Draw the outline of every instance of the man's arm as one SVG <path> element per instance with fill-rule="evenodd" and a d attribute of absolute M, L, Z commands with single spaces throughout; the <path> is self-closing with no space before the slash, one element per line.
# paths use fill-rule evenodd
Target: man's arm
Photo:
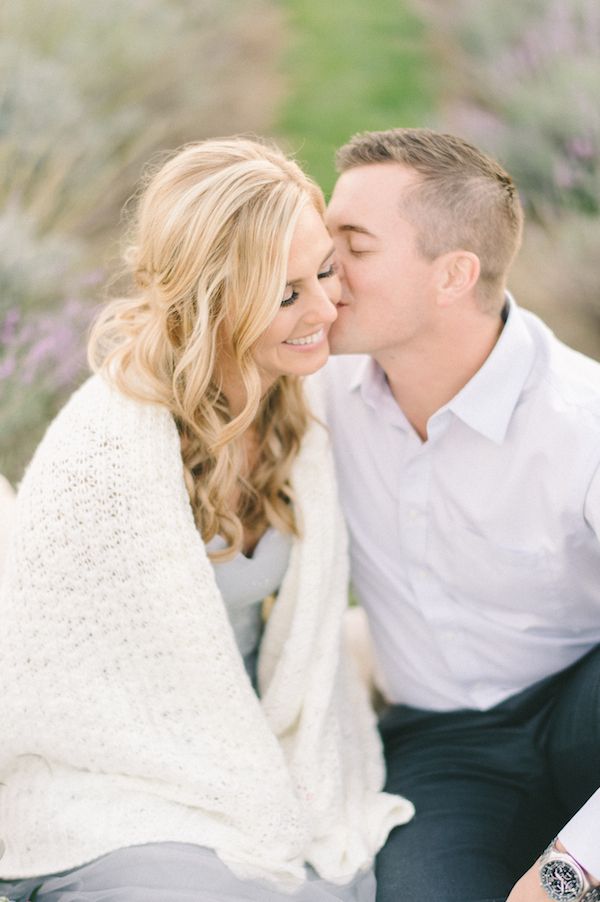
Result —
<path fill-rule="evenodd" d="M 580 865 L 587 874 L 592 885 L 600 884 L 600 790 L 599 788 L 560 832 L 557 847 L 566 850 Z M 548 895 L 540 884 L 539 859 L 519 880 L 509 895 L 507 902 L 548 902 Z M 596 470 L 589 487 L 584 506 L 584 519 L 596 536 L 600 539 L 600 470 Z"/>
<path fill-rule="evenodd" d="M 586 871 L 597 876 L 600 882 L 600 789 L 598 789 L 586 803 L 560 832 L 560 840 Z"/>

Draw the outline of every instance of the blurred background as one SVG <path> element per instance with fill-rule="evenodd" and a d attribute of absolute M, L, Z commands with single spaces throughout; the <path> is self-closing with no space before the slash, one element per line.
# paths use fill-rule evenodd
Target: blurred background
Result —
<path fill-rule="evenodd" d="M 198 138 L 244 132 L 272 136 L 299 159 L 329 194 L 334 180 L 333 151 L 355 131 L 400 126 L 428 126 L 459 133 L 500 159 L 517 180 L 528 216 L 525 242 L 510 284 L 522 305 L 542 315 L 560 337 L 589 355 L 600 358 L 600 9 L 597 0 L 408 0 L 232 0 L 105 0 L 100 5 L 73 0 L 0 0 L 0 471 L 16 485 L 49 420 L 86 375 L 85 350 L 87 328 L 118 265 L 124 206 L 135 189 L 144 164 L 154 154 Z"/>

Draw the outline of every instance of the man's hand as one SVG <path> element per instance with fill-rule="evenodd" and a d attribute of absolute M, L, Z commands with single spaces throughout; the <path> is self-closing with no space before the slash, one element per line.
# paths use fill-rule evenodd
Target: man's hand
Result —
<path fill-rule="evenodd" d="M 519 880 L 515 885 L 507 899 L 507 902 L 549 902 L 549 898 L 545 891 L 540 884 L 539 871 L 539 864 L 537 861 Z"/>

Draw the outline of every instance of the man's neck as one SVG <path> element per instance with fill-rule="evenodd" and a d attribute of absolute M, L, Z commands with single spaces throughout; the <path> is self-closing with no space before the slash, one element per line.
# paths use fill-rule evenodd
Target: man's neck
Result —
<path fill-rule="evenodd" d="M 454 317 L 437 333 L 431 333 L 407 346 L 373 355 L 385 373 L 394 398 L 417 433 L 424 442 L 427 438 L 427 422 L 432 415 L 450 401 L 465 386 L 481 367 L 495 346 L 504 324 L 500 315 L 481 315 Z"/>

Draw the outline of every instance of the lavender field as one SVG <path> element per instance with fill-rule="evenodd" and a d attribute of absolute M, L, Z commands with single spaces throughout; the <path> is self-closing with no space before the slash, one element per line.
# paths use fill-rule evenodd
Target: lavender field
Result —
<path fill-rule="evenodd" d="M 561 337 L 591 355 L 600 357 L 600 9 L 594 0 L 531 0 L 525 5 L 496 0 L 382 0 L 368 6 L 349 0 L 301 0 L 109 0 L 92 6 L 72 0 L 5 0 L 0 9 L 0 469 L 15 485 L 49 421 L 85 374 L 85 340 L 89 322 L 117 276 L 124 207 L 148 158 L 185 141 L 211 135 L 250 132 L 273 135 L 297 155 L 328 190 L 333 180 L 332 150 L 356 129 L 422 124 L 462 134 L 501 159 L 516 178 L 529 216 L 524 245 L 511 285 L 522 305 L 542 314 Z"/>
<path fill-rule="evenodd" d="M 140 177 L 143 165 L 154 154 L 207 135 L 251 130 L 265 131 L 273 115 L 275 72 L 281 17 L 272 5 L 261 0 L 112 0 L 91 6 L 74 0 L 6 0 L 0 10 L 0 423 L 0 472 L 16 483 L 50 419 L 86 374 L 85 355 L 86 333 L 97 306 L 105 296 L 107 281 L 118 272 L 121 210 Z"/>

